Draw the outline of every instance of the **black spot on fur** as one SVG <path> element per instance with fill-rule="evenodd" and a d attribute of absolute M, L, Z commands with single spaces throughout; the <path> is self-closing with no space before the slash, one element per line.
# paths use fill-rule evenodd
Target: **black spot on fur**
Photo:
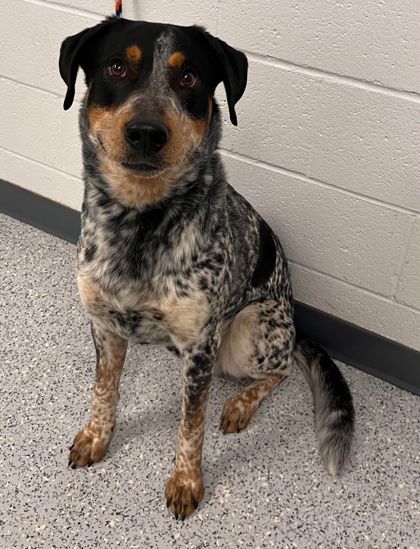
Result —
<path fill-rule="evenodd" d="M 180 353 L 178 349 L 174 346 L 171 345 L 167 346 L 167 348 L 170 352 L 174 353 L 177 357 L 180 357 Z"/>
<path fill-rule="evenodd" d="M 195 366 L 199 368 L 202 368 L 209 364 L 209 356 L 208 356 L 205 354 L 197 354 L 193 356 L 192 360 Z"/>
<path fill-rule="evenodd" d="M 96 370 L 98 370 L 100 361 L 100 356 L 103 348 L 96 335 L 96 332 L 92 321 L 91 324 L 91 332 L 95 348 L 96 356 Z"/>
<path fill-rule="evenodd" d="M 85 250 L 85 260 L 88 262 L 92 261 L 94 258 L 96 254 L 97 250 L 97 246 L 93 243 L 91 245 L 86 247 Z"/>
<path fill-rule="evenodd" d="M 268 281 L 274 269 L 276 261 L 276 249 L 271 230 L 265 222 L 261 218 L 259 229 L 259 250 L 257 262 L 252 279 L 252 285 L 255 287 L 261 286 Z"/>

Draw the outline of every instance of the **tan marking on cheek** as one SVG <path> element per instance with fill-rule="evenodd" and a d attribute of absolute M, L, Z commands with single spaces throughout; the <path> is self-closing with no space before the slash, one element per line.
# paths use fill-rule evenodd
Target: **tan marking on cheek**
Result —
<path fill-rule="evenodd" d="M 201 141 L 204 135 L 207 128 L 207 126 L 206 121 L 205 121 L 201 119 L 191 119 L 191 124 L 194 129 L 196 137 L 197 136 L 198 136 L 200 141 Z"/>
<path fill-rule="evenodd" d="M 185 56 L 182 52 L 178 51 L 176 51 L 169 57 L 168 64 L 171 68 L 178 70 L 180 70 L 182 66 L 185 61 Z"/>
<path fill-rule="evenodd" d="M 88 117 L 89 128 L 92 133 L 96 138 L 101 129 L 109 127 L 112 123 L 113 117 L 115 113 L 115 107 L 107 107 L 93 106 L 88 109 L 87 115 Z"/>
<path fill-rule="evenodd" d="M 183 166 L 189 154 L 195 150 L 200 144 L 207 128 L 207 125 L 205 120 L 191 118 L 188 114 L 181 113 L 174 109 L 167 111 L 162 121 L 169 128 L 171 136 L 170 141 L 163 150 L 163 156 L 167 164 Z"/>
<path fill-rule="evenodd" d="M 138 64 L 141 60 L 142 56 L 142 52 L 140 48 L 136 45 L 132 45 L 128 47 L 127 47 L 125 51 L 125 54 L 127 58 L 130 62 L 134 64 Z"/>
<path fill-rule="evenodd" d="M 107 107 L 93 106 L 88 109 L 88 119 L 90 132 L 95 137 L 100 139 L 105 149 L 107 154 L 117 161 L 125 156 L 125 144 L 124 129 L 126 124 L 133 116 L 132 108 L 128 108 L 117 113 L 116 107 Z"/>

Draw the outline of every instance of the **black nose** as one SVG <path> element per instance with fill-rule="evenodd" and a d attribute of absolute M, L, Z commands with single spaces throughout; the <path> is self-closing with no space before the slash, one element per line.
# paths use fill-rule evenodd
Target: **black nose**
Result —
<path fill-rule="evenodd" d="M 162 123 L 153 121 L 134 121 L 126 125 L 125 132 L 125 136 L 128 143 L 145 156 L 155 153 L 161 150 L 168 140 L 168 130 Z"/>

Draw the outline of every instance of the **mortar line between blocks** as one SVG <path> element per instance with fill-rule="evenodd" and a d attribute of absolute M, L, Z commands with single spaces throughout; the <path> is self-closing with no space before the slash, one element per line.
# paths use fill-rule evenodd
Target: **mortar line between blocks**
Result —
<path fill-rule="evenodd" d="M 288 264 L 295 265 L 311 273 L 314 272 L 314 273 L 332 280 L 336 281 L 352 288 L 360 290 L 361 292 L 369 294 L 379 299 L 395 306 L 396 305 L 416 314 L 420 315 L 420 310 L 402 303 L 395 300 L 391 297 L 378 293 L 372 290 L 342 279 L 328 273 L 326 273 L 315 268 L 303 264 L 296 260 L 288 259 Z"/>
<path fill-rule="evenodd" d="M 374 198 L 355 191 L 348 190 L 330 183 L 325 182 L 304 174 L 301 172 L 282 167 L 263 161 L 257 159 L 245 154 L 234 152 L 224 148 L 220 148 L 219 151 L 226 156 L 256 166 L 275 172 L 294 177 L 303 181 L 327 188 L 332 189 L 352 197 L 355 197 L 374 204 L 415 217 L 420 216 L 420 211 L 400 206 L 384 201 L 378 200 Z"/>
<path fill-rule="evenodd" d="M 294 70 L 301 73 L 331 81 L 337 83 L 346 83 L 351 86 L 370 91 L 410 101 L 416 103 L 420 103 L 420 92 L 404 90 L 376 83 L 371 81 L 350 76 L 344 75 L 321 69 L 296 63 L 271 56 L 257 53 L 242 49 L 249 59 L 268 65 L 284 69 L 289 71 Z"/>
<path fill-rule="evenodd" d="M 393 294 L 393 298 L 397 303 L 397 295 L 403 273 L 404 267 L 409 249 L 416 230 L 416 218 L 414 218 L 410 230 L 407 243 L 404 250 L 397 278 L 395 289 Z"/>
<path fill-rule="evenodd" d="M 15 157 L 21 159 L 31 162 L 41 167 L 48 169 L 75 180 L 79 183 L 83 183 L 82 179 L 81 179 L 74 175 L 68 173 L 58 168 L 54 167 L 35 159 L 29 157 L 17 152 L 8 149 L 0 144 L 0 151 L 10 154 Z"/>
<path fill-rule="evenodd" d="M 20 85 L 23 87 L 38 91 L 44 93 L 46 93 L 56 98 L 58 98 L 64 101 L 64 95 L 61 95 L 56 92 L 34 85 L 23 82 L 22 81 L 3 74 L 0 74 L 0 80 L 4 80 L 12 82 Z M 63 87 L 65 87 L 65 85 L 63 82 Z"/>
<path fill-rule="evenodd" d="M 61 11 L 75 15 L 79 15 L 100 21 L 109 15 L 112 15 L 112 7 L 110 6 L 109 13 L 103 14 L 96 12 L 88 10 L 80 9 L 65 5 L 57 3 L 52 0 L 24 0 L 24 2 L 44 7 L 48 7 L 53 9 L 57 11 Z"/>

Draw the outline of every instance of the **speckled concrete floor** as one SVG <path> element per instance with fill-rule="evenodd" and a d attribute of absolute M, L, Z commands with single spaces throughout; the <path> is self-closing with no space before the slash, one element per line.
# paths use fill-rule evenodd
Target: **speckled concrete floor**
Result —
<path fill-rule="evenodd" d="M 263 405 L 247 432 L 223 437 L 218 431 L 218 418 L 225 400 L 237 390 L 239 385 L 227 380 L 215 380 L 207 420 L 207 436 L 204 451 L 206 495 L 197 512 L 183 523 L 174 520 L 166 509 L 162 489 L 171 469 L 179 417 L 180 371 L 178 361 L 166 351 L 156 347 L 132 346 L 121 385 L 119 420 L 106 460 L 92 468 L 74 471 L 67 468 L 67 449 L 77 431 L 87 421 L 95 361 L 88 323 L 78 299 L 74 277 L 75 246 L 6 217 L 0 215 L 0 443 L 0 548 L 167 548 L 244 547 L 307 548 L 420 547 L 419 436 L 420 399 L 350 367 L 341 366 L 354 392 L 358 426 L 351 464 L 341 479 L 334 482 L 322 469 L 315 446 L 309 390 L 298 371 Z"/>

